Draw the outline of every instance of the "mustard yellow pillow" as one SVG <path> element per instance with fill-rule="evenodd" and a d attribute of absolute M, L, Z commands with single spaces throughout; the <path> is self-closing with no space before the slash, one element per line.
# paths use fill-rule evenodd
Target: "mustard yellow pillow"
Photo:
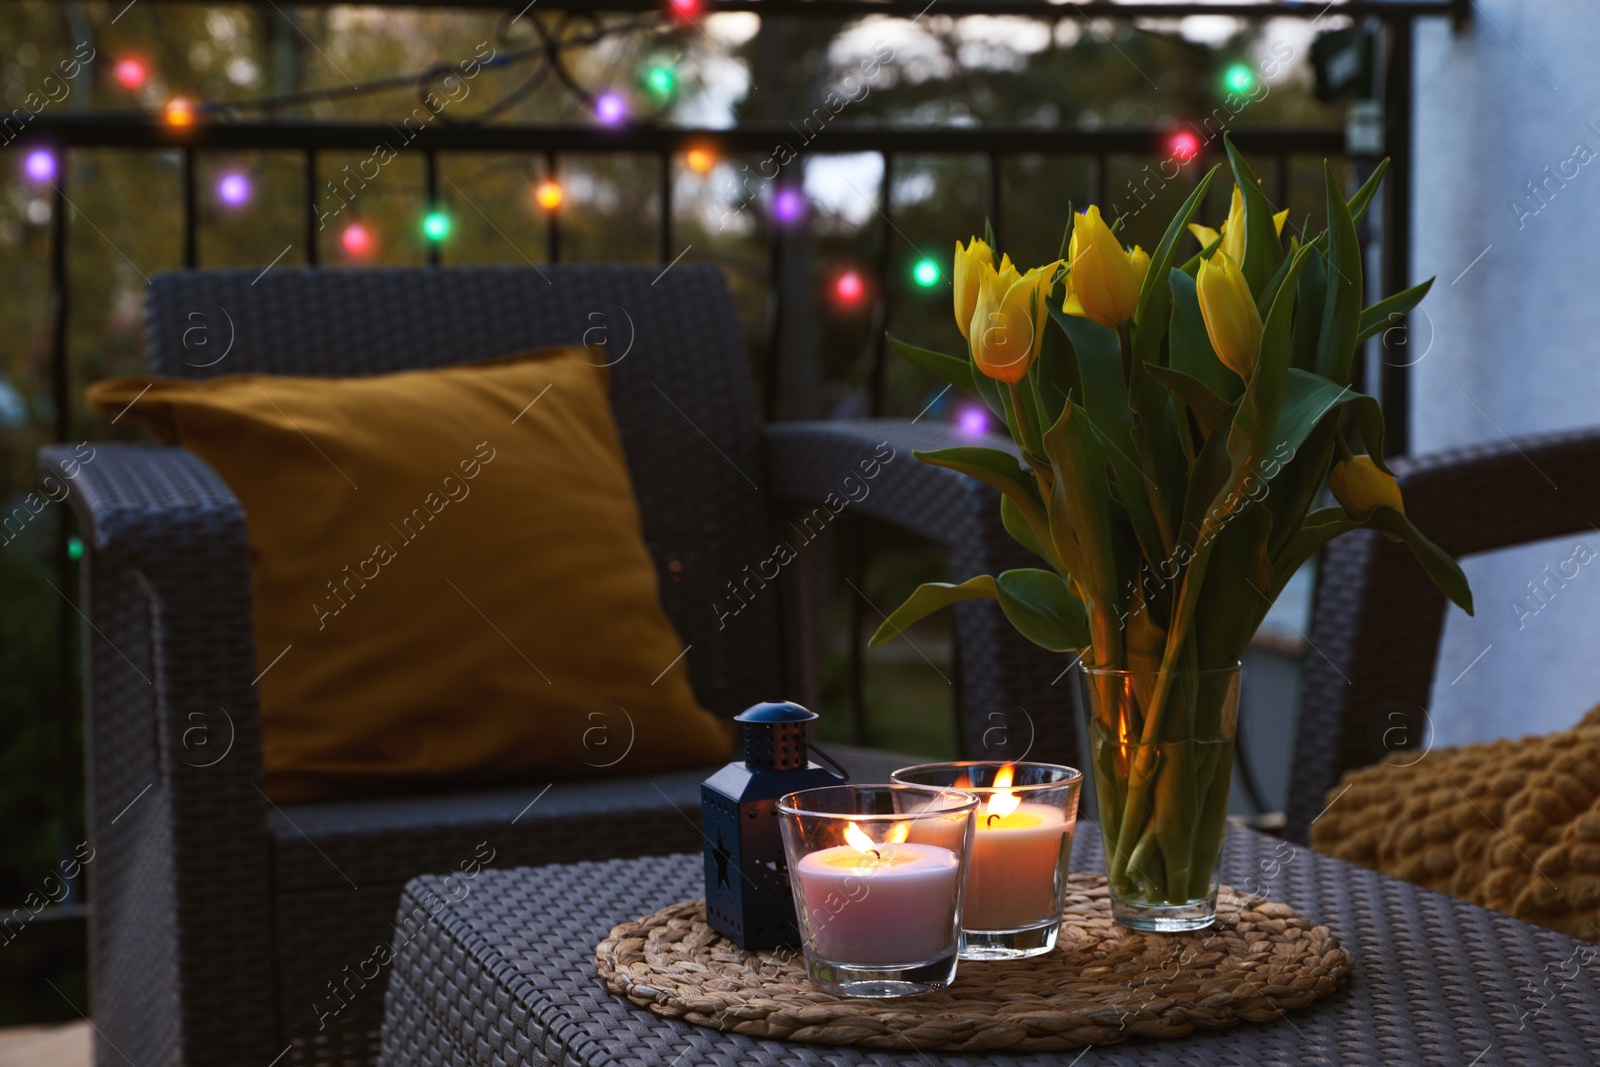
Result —
<path fill-rule="evenodd" d="M 695 703 L 680 642 L 664 612 L 609 402 L 606 375 L 582 349 L 558 347 L 489 363 L 351 379 L 235 375 L 200 381 L 132 377 L 98 383 L 87 394 L 96 411 L 146 423 L 162 440 L 191 449 L 212 466 L 240 499 L 247 517 L 267 794 L 278 802 L 376 795 L 420 786 L 473 785 L 590 773 L 626 774 L 717 763 L 728 757 L 725 726 Z"/>

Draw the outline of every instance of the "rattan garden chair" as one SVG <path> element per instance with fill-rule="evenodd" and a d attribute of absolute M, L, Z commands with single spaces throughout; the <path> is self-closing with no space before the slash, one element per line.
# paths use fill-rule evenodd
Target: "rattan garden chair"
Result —
<path fill-rule="evenodd" d="M 696 850 L 699 770 L 643 780 L 573 781 L 486 793 L 275 807 L 260 790 L 263 777 L 245 517 L 229 487 L 197 456 L 175 447 L 103 444 L 75 475 L 71 500 L 87 542 L 83 585 L 90 889 L 90 983 L 100 1062 L 228 1067 L 371 1063 L 387 975 L 374 947 L 388 944 L 401 886 L 416 874 L 453 871 L 492 848 L 496 867 Z M 725 628 L 711 606 L 746 565 L 770 555 L 786 505 L 817 505 L 886 440 L 895 455 L 852 514 L 896 524 L 947 546 L 956 579 L 1015 565 L 1019 551 L 999 526 L 996 494 L 957 474 L 916 463 L 910 450 L 955 443 L 950 429 L 915 420 L 761 425 L 740 326 L 723 278 L 714 268 L 570 267 L 530 269 L 190 271 L 157 276 L 147 292 L 148 349 L 153 372 L 195 378 L 249 372 L 347 377 L 478 360 L 544 344 L 604 341 L 611 356 L 613 404 L 658 573 L 663 603 L 685 644 L 697 697 L 718 715 L 803 690 L 794 623 L 777 591 L 754 600 Z M 974 752 L 1030 743 L 1035 755 L 1076 757 L 1070 684 L 1050 688 L 1066 664 L 1016 638 L 990 603 L 969 603 L 956 612 L 965 741 Z M 44 449 L 43 469 L 75 457 L 71 449 Z M 858 754 L 844 761 L 881 775 L 890 768 Z"/>
<path fill-rule="evenodd" d="M 1287 836 L 1303 844 L 1342 774 L 1389 756 L 1406 763 L 1419 757 L 1398 751 L 1427 744 L 1429 703 L 1448 604 L 1405 547 L 1373 531 L 1362 531 L 1337 539 L 1321 554 L 1290 787 Z M 1574 533 L 1591 533 L 1600 517 L 1600 427 L 1576 431 L 1528 436 L 1397 460 L 1394 465 L 1409 516 L 1445 551 L 1458 558 Z M 1478 597 L 1478 612 L 1505 610 Z"/>

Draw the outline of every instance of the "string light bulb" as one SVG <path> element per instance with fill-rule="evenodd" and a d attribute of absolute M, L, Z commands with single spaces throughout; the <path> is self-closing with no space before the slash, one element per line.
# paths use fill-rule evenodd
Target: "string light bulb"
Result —
<path fill-rule="evenodd" d="M 646 67 L 642 75 L 642 81 L 647 91 L 659 100 L 664 100 L 672 96 L 677 86 L 677 75 L 672 65 L 662 62 L 658 62 Z"/>
<path fill-rule="evenodd" d="M 967 436 L 982 436 L 987 432 L 989 419 L 988 414 L 983 408 L 972 405 L 964 405 L 958 409 L 956 417 L 956 424 L 959 431 Z"/>
<path fill-rule="evenodd" d="M 352 222 L 345 227 L 341 233 L 341 244 L 346 253 L 354 257 L 363 257 L 371 250 L 373 242 L 372 235 L 366 226 L 360 222 Z"/>
<path fill-rule="evenodd" d="M 595 102 L 595 114 L 604 125 L 618 125 L 625 120 L 627 112 L 626 103 L 620 95 L 614 92 L 603 93 Z"/>
<path fill-rule="evenodd" d="M 1200 148 L 1199 140 L 1193 133 L 1186 130 L 1175 132 L 1168 140 L 1168 147 L 1172 157 L 1181 163 L 1186 163 L 1192 160 L 1198 155 Z"/>
<path fill-rule="evenodd" d="M 696 146 L 690 148 L 685 154 L 685 162 L 692 172 L 703 175 L 709 173 L 717 161 L 716 153 L 710 148 L 703 146 Z"/>
<path fill-rule="evenodd" d="M 28 153 L 24 161 L 24 171 L 30 179 L 39 182 L 50 182 L 55 178 L 57 171 L 57 161 L 54 153 L 47 149 L 39 148 Z"/>
<path fill-rule="evenodd" d="M 861 299 L 865 291 L 865 284 L 860 274 L 852 269 L 839 275 L 836 280 L 834 286 L 835 295 L 843 304 L 855 304 Z"/>
<path fill-rule="evenodd" d="M 129 56 L 123 58 L 116 62 L 113 68 L 113 76 L 117 83 L 125 90 L 133 91 L 142 87 L 146 82 L 148 75 L 147 67 L 139 58 Z"/>
<path fill-rule="evenodd" d="M 552 178 L 546 178 L 537 184 L 534 191 L 534 198 L 537 205 L 542 209 L 548 212 L 553 212 L 560 207 L 564 199 L 564 191 L 559 182 Z"/>
<path fill-rule="evenodd" d="M 773 200 L 772 210 L 776 218 L 781 222 L 789 223 L 799 219 L 804 209 L 804 198 L 798 191 L 791 188 L 786 188 L 778 191 Z"/>
<path fill-rule="evenodd" d="M 1256 82 L 1255 73 L 1248 64 L 1241 62 L 1235 62 L 1226 68 L 1223 75 L 1223 83 L 1226 90 L 1232 93 L 1241 94 L 1246 94 L 1252 91 Z"/>
<path fill-rule="evenodd" d="M 691 18 L 699 13 L 700 5 L 700 0 L 670 0 L 670 5 L 674 12 L 685 18 Z"/>
<path fill-rule="evenodd" d="M 236 207 L 245 204 L 249 199 L 251 191 L 249 180 L 244 174 L 233 172 L 225 175 L 219 180 L 217 188 L 218 196 L 225 204 Z"/>
<path fill-rule="evenodd" d="M 169 100 L 164 107 L 163 116 L 167 125 L 176 128 L 186 128 L 192 126 L 195 121 L 194 104 L 185 97 L 179 96 Z"/>
<path fill-rule="evenodd" d="M 938 265 L 930 258 L 925 257 L 916 262 L 912 270 L 913 279 L 918 286 L 925 288 L 930 288 L 936 285 L 940 279 L 940 271 Z"/>
<path fill-rule="evenodd" d="M 440 210 L 435 210 L 428 213 L 424 218 L 422 225 L 423 232 L 428 239 L 436 242 L 441 241 L 448 237 L 451 230 L 451 220 L 447 213 Z"/>

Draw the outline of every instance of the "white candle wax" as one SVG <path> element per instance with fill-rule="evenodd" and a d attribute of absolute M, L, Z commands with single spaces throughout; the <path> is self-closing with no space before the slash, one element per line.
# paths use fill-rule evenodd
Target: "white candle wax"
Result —
<path fill-rule="evenodd" d="M 937 959 L 953 950 L 960 863 L 956 853 L 938 845 L 903 843 L 881 845 L 878 858 L 845 844 L 804 855 L 795 869 L 800 886 L 801 921 L 810 932 L 814 954 L 829 962 L 862 965 L 905 965 Z"/>
<path fill-rule="evenodd" d="M 1036 925 L 1057 917 L 1058 902 L 1056 890 L 1063 849 L 1074 826 L 1059 807 L 1024 802 L 1008 815 L 991 817 L 981 805 L 975 820 L 975 835 L 966 884 L 963 928 L 975 931 L 1014 930 Z"/>

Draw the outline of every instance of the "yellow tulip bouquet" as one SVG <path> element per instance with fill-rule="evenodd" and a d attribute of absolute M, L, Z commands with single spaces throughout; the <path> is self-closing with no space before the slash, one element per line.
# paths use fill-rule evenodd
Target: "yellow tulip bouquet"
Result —
<path fill-rule="evenodd" d="M 918 587 L 872 637 L 877 645 L 942 606 L 969 599 L 994 599 L 1020 634 L 1049 651 L 1078 654 L 1084 666 L 1096 787 L 1114 897 L 1133 910 L 1215 905 L 1215 871 L 1225 824 L 1240 655 L 1292 575 L 1324 544 L 1347 531 L 1370 527 L 1405 543 L 1448 599 L 1471 612 L 1471 591 L 1458 565 L 1408 521 L 1397 484 L 1382 458 L 1383 420 L 1377 401 L 1349 387 L 1359 345 L 1420 302 L 1432 280 L 1362 309 L 1363 262 L 1355 228 L 1381 183 L 1384 165 L 1347 201 L 1325 164 L 1327 229 L 1314 237 L 1282 236 L 1286 212 L 1275 213 L 1243 158 L 1228 144 L 1234 190 L 1228 219 L 1218 231 L 1190 223 L 1222 166 L 1212 168 L 1182 206 L 1153 253 L 1125 248 L 1095 206 L 1072 216 L 1058 262 L 1022 271 L 978 238 L 956 247 L 953 275 L 955 313 L 970 360 L 888 340 L 912 364 L 980 398 L 1008 428 L 1015 449 L 968 446 L 917 454 L 920 460 L 972 476 L 1000 491 L 1003 525 L 1045 565 Z M 1194 255 L 1179 255 L 1191 233 L 1202 246 Z"/>

